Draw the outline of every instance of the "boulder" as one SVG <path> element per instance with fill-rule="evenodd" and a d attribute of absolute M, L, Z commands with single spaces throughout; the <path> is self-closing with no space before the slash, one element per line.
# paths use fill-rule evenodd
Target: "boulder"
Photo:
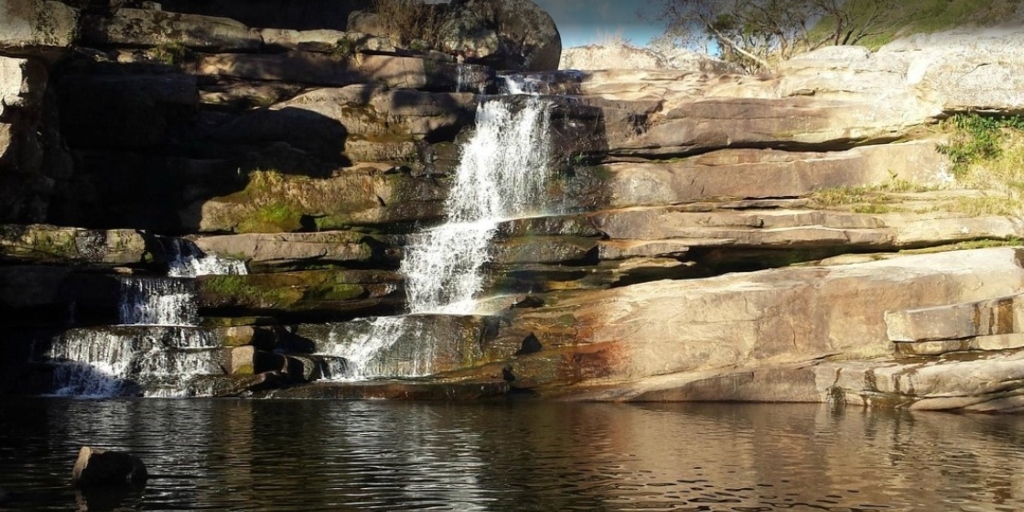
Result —
<path fill-rule="evenodd" d="M 259 51 L 263 43 L 259 33 L 232 19 L 146 9 L 118 8 L 108 16 L 91 15 L 83 17 L 83 41 L 87 44 L 101 46 L 121 46 L 138 47 L 142 46 L 181 45 L 191 49 L 209 52 L 248 52 Z"/>
<path fill-rule="evenodd" d="M 47 0 L 3 0 L 0 4 L 0 54 L 12 56 L 39 57 L 50 59 L 60 56 L 75 43 L 79 29 L 79 12 L 59 1 Z"/>
<path fill-rule="evenodd" d="M 450 31 L 439 36 L 446 46 L 457 49 L 484 51 L 491 51 L 496 34 L 499 51 L 479 61 L 500 69 L 527 71 L 557 70 L 562 49 L 560 34 L 554 22 L 548 14 L 530 0 L 468 0 L 455 11 L 460 20 L 445 26 Z M 474 56 L 466 54 L 467 60 Z"/>
<path fill-rule="evenodd" d="M 148 478 L 148 473 L 142 460 L 135 455 L 125 452 L 82 446 L 72 472 L 72 482 L 76 487 L 85 488 L 107 486 L 144 485 Z"/>

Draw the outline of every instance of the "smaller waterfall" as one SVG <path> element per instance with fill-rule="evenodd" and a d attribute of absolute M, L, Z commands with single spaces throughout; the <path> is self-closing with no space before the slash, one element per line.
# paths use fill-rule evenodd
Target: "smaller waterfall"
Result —
<path fill-rule="evenodd" d="M 179 396 L 187 393 L 186 384 L 193 376 L 223 373 L 211 352 L 218 346 L 212 336 L 200 329 L 179 327 L 122 327 L 72 329 L 56 338 L 46 356 L 56 363 L 54 379 L 58 386 L 55 394 L 65 396 L 109 397 L 144 393 L 148 396 Z"/>
<path fill-rule="evenodd" d="M 54 381 L 59 395 L 100 397 L 142 394 L 149 396 L 177 396 L 194 393 L 188 389 L 188 384 L 195 376 L 224 374 L 215 352 L 218 347 L 209 333 L 197 327 L 199 320 L 195 276 L 215 274 L 246 274 L 246 269 L 243 262 L 203 254 L 192 242 L 169 238 L 167 245 L 169 266 L 168 277 L 148 277 L 128 276 L 120 279 L 119 326 L 72 329 L 53 339 L 46 358 L 54 364 Z"/>
<path fill-rule="evenodd" d="M 163 278 L 131 277 L 121 280 L 121 298 L 119 306 L 119 319 L 121 324 L 130 325 L 193 326 L 198 324 L 199 317 L 196 301 L 196 290 L 192 280 Z"/>
<path fill-rule="evenodd" d="M 174 238 L 169 240 L 169 262 L 168 277 L 193 278 L 205 275 L 244 275 L 248 273 L 244 262 L 211 254 L 204 254 L 194 243 L 184 240 Z"/>

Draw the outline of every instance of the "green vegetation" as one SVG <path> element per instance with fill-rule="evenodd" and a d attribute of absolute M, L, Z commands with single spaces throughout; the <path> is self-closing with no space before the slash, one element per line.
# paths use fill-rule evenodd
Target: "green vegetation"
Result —
<path fill-rule="evenodd" d="M 818 191 L 812 195 L 812 199 L 823 206 L 853 205 L 850 210 L 857 213 L 872 213 L 876 214 L 893 212 L 899 210 L 893 204 L 902 202 L 903 198 L 891 194 L 926 192 L 932 188 L 923 186 L 898 177 L 896 173 L 890 171 L 890 177 L 888 181 L 877 185 L 867 186 L 829 188 Z"/>
<path fill-rule="evenodd" d="M 242 306 L 255 309 L 315 307 L 324 302 L 339 302 L 359 299 L 366 294 L 365 288 L 358 284 L 347 283 L 343 274 L 330 271 L 306 271 L 293 273 L 241 276 L 237 275 L 209 276 L 201 279 L 202 293 L 214 303 Z"/>
<path fill-rule="evenodd" d="M 941 127 L 949 133 L 949 143 L 939 146 L 938 150 L 949 157 L 953 165 L 951 170 L 959 185 L 986 191 L 985 196 L 961 198 L 956 205 L 957 210 L 973 215 L 1006 215 L 1018 217 L 1024 216 L 1024 206 L 1021 202 L 1024 198 L 1024 119 L 1020 116 L 984 116 L 972 113 L 955 115 L 945 121 Z"/>
<path fill-rule="evenodd" d="M 339 38 L 331 49 L 331 55 L 340 58 L 348 58 L 354 55 L 357 50 L 357 43 L 351 39 L 345 38 Z"/>
<path fill-rule="evenodd" d="M 713 41 L 723 59 L 737 63 L 749 71 L 769 70 L 778 62 L 797 54 L 829 45 L 860 45 L 875 49 L 899 37 L 917 33 L 931 33 L 966 25 L 992 25 L 1003 22 L 1015 13 L 1021 0 L 814 0 L 798 1 L 776 0 L 659 0 L 655 11 L 646 14 L 652 19 L 667 20 L 668 27 L 658 44 L 671 44 L 692 47 L 707 46 L 706 41 Z"/>
<path fill-rule="evenodd" d="M 275 201 L 261 205 L 239 224 L 237 228 L 239 232 L 250 233 L 289 231 L 298 231 L 301 227 L 302 213 L 296 209 L 293 205 L 282 202 Z"/>
<path fill-rule="evenodd" d="M 150 52 L 151 57 L 158 61 L 171 66 L 177 66 L 194 57 L 194 55 L 192 51 L 180 42 L 170 42 L 154 47 Z"/>
<path fill-rule="evenodd" d="M 972 166 L 980 164 L 990 165 L 1000 163 L 1005 156 L 1012 156 L 1013 151 L 1020 143 L 1019 139 L 1024 133 L 1024 119 L 1020 116 L 984 116 L 976 114 L 956 114 L 944 122 L 944 126 L 950 133 L 950 143 L 939 146 L 938 150 L 949 157 L 953 165 L 952 172 L 957 179 L 968 179 Z M 1011 147 L 1004 148 L 1004 144 Z"/>
<path fill-rule="evenodd" d="M 899 23 L 889 23 L 864 36 L 856 43 L 872 49 L 876 49 L 901 36 L 917 33 L 933 33 L 959 26 L 971 25 L 986 26 L 997 24 L 1006 21 L 1016 10 L 1020 0 L 909 0 L 911 1 L 894 3 L 886 14 Z M 850 12 L 855 16 L 863 16 L 871 11 L 873 2 L 869 0 L 847 0 L 846 4 Z M 833 33 L 834 28 L 834 20 L 825 18 L 811 30 L 812 35 Z"/>

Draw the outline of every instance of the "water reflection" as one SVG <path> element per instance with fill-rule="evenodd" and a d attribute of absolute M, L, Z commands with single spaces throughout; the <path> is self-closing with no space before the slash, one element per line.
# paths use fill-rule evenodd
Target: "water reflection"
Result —
<path fill-rule="evenodd" d="M 10 402 L 0 417 L 0 486 L 12 495 L 0 510 L 269 510 L 725 510 L 1020 510 L 1024 501 L 1024 478 L 1020 476 L 1024 427 L 1015 416 L 898 415 L 850 409 L 840 415 L 814 405 L 653 405 L 532 403 L 446 404 L 374 402 L 198 400 L 103 400 L 34 399 Z M 144 490 L 76 496 L 67 483 L 78 446 L 85 444 L 134 451 L 145 460 L 154 478 Z"/>

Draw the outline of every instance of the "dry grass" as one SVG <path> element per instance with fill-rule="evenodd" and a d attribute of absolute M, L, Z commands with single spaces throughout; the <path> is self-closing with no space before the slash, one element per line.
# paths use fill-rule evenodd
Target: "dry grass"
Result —
<path fill-rule="evenodd" d="M 401 44 L 408 45 L 418 40 L 426 42 L 429 47 L 437 47 L 436 40 L 443 21 L 441 14 L 433 6 L 425 4 L 418 0 L 373 0 L 373 10 L 377 15 L 382 28 L 392 39 Z"/>

